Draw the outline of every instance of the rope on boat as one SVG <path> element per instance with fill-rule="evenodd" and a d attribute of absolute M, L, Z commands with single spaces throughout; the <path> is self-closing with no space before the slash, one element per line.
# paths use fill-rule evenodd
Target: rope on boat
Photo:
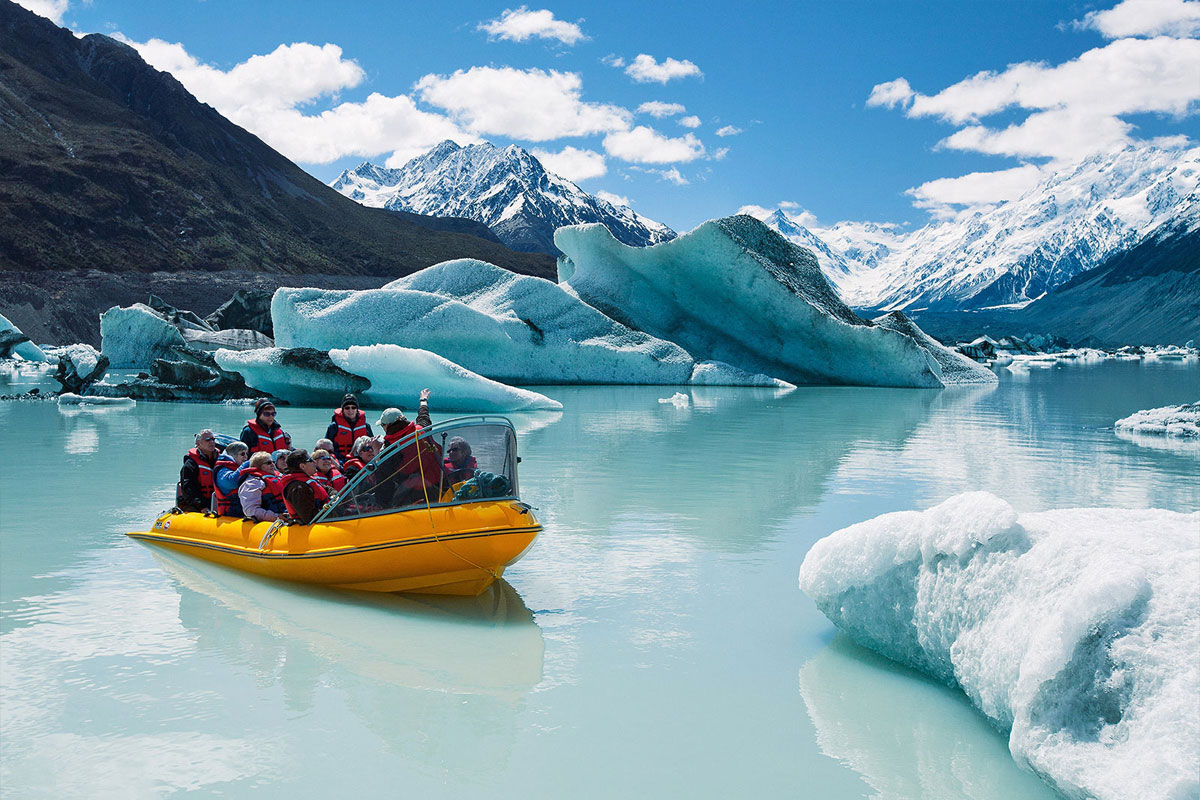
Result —
<path fill-rule="evenodd" d="M 426 501 L 426 507 L 434 540 L 445 548 L 448 552 L 474 567 L 489 574 L 495 579 L 499 579 L 501 575 L 496 571 L 488 568 L 474 562 L 470 559 L 454 550 L 446 543 L 440 539 L 428 495 L 429 487 L 426 482 L 423 467 L 423 460 L 420 456 L 420 449 L 421 443 L 419 433 L 416 440 L 416 458 L 420 472 L 423 494 Z"/>

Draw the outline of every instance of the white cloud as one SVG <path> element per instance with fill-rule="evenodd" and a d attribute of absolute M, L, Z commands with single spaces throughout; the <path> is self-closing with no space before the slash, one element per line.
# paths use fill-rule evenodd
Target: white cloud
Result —
<path fill-rule="evenodd" d="M 1112 152 L 1131 141 L 1130 132 L 1133 126 L 1114 116 L 1062 109 L 1033 113 L 1023 121 L 998 130 L 979 125 L 967 126 L 941 141 L 939 146 L 957 150 L 1022 157 L 1050 157 L 1068 161 L 1077 160 L 1098 152 Z"/>
<path fill-rule="evenodd" d="M 719 148 L 715 151 L 712 156 L 714 160 L 723 160 L 727 156 L 731 149 L 727 147 L 722 147 L 724 148 Z"/>
<path fill-rule="evenodd" d="M 1200 35 L 1200 3 L 1195 0 L 1126 0 L 1112 8 L 1088 13 L 1078 25 L 1084 28 L 1093 28 L 1109 39 L 1136 36 L 1148 36 L 1165 35 L 1183 37 Z"/>
<path fill-rule="evenodd" d="M 879 84 L 874 86 L 866 102 L 867 107 L 884 106 L 888 108 L 894 108 L 898 106 L 906 106 L 912 99 L 915 93 L 906 79 L 899 78 L 892 81 Z"/>
<path fill-rule="evenodd" d="M 1044 176 L 1044 170 L 1034 165 L 1025 165 L 1011 169 L 986 172 L 976 172 L 958 177 L 935 179 L 905 192 L 914 198 L 914 205 L 926 209 L 938 219 L 952 218 L 958 211 L 958 207 L 979 208 L 1018 198 L 1038 183 Z"/>
<path fill-rule="evenodd" d="M 421 78 L 414 86 L 423 101 L 448 111 L 453 120 L 470 132 L 482 135 L 499 135 L 531 141 L 544 141 L 569 136 L 580 136 L 628 129 L 632 116 L 628 110 L 614 105 L 585 102 L 581 98 L 582 81 L 578 74 L 536 69 L 520 70 L 512 68 L 473 67 L 445 76 L 430 74 Z"/>
<path fill-rule="evenodd" d="M 539 149 L 532 150 L 533 155 L 550 171 L 567 179 L 576 182 L 602 176 L 608 171 L 603 155 L 595 151 L 568 146 L 557 153 Z"/>
<path fill-rule="evenodd" d="M 602 57 L 601 62 L 605 65 L 616 68 L 623 68 L 626 64 L 624 58 L 612 53 Z"/>
<path fill-rule="evenodd" d="M 409 96 L 390 97 L 374 93 L 361 103 L 341 103 L 317 114 L 304 114 L 298 107 L 360 84 L 365 72 L 352 61 L 342 58 L 341 48 L 331 44 L 320 46 L 304 43 L 282 45 L 267 55 L 256 55 L 226 71 L 199 62 L 180 44 L 155 39 L 139 44 L 116 33 L 116 37 L 134 47 L 150 65 L 170 73 L 200 100 L 213 106 L 222 115 L 256 135 L 289 158 L 303 163 L 327 163 L 348 155 L 368 157 L 391 151 L 388 164 L 402 163 L 449 137 L 464 143 L 477 141 L 444 117 L 419 110 Z"/>
<path fill-rule="evenodd" d="M 629 197 L 619 195 L 601 190 L 593 193 L 594 197 L 616 206 L 623 206 L 628 207 L 630 203 Z"/>
<path fill-rule="evenodd" d="M 695 129 L 701 125 L 701 119 L 697 116 L 693 115 L 691 116 L 684 117 L 678 120 L 678 124 L 686 128 Z"/>
<path fill-rule="evenodd" d="M 689 60 L 677 60 L 673 58 L 667 58 L 661 63 L 657 62 L 655 58 L 647 54 L 640 54 L 625 69 L 626 74 L 638 82 L 658 82 L 664 84 L 673 79 L 693 76 L 702 77 L 702 73 L 698 66 Z"/>
<path fill-rule="evenodd" d="M 68 0 L 17 0 L 17 4 L 34 13 L 49 19 L 57 24 L 61 24 L 64 16 L 69 6 Z"/>
<path fill-rule="evenodd" d="M 660 101 L 648 101 L 638 106 L 637 113 L 645 113 L 656 118 L 662 118 L 685 113 L 686 109 L 684 105 L 677 103 L 668 103 Z"/>
<path fill-rule="evenodd" d="M 741 134 L 744 130 L 731 125 L 727 125 L 720 128 L 715 132 L 717 136 L 726 137 Z"/>
<path fill-rule="evenodd" d="M 688 133 L 684 137 L 674 138 L 665 136 L 651 128 L 644 126 L 637 126 L 630 130 L 611 133 L 603 141 L 604 150 L 610 155 L 632 163 L 657 163 L 688 162 L 699 158 L 705 154 L 705 147 L 694 134 Z"/>
<path fill-rule="evenodd" d="M 818 221 L 816 216 L 807 210 L 801 210 L 798 203 L 791 201 L 781 201 L 776 208 L 765 207 L 755 204 L 742 205 L 735 213 L 748 215 L 764 221 L 773 215 L 777 209 L 783 212 L 785 217 L 796 224 L 812 230 L 818 227 Z"/>
<path fill-rule="evenodd" d="M 661 178 L 680 186 L 689 184 L 689 182 L 680 172 L 677 168 L 673 167 L 665 170 L 659 170 L 655 171 Z"/>
<path fill-rule="evenodd" d="M 517 42 L 523 42 L 533 37 L 554 40 L 570 46 L 587 39 L 578 24 L 556 19 L 551 11 L 545 9 L 537 10 L 530 10 L 524 5 L 516 9 L 505 10 L 499 19 L 481 23 L 477 28 L 487 33 L 491 39 L 505 39 Z"/>

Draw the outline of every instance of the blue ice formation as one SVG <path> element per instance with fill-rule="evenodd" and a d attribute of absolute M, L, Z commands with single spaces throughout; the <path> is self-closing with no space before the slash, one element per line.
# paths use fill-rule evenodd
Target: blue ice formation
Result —
<path fill-rule="evenodd" d="M 613 321 L 549 280 L 515 274 L 476 259 L 461 259 L 437 264 L 375 290 L 341 291 L 280 288 L 274 295 L 271 310 L 277 346 L 332 350 L 360 345 L 391 344 L 433 352 L 473 372 L 502 382 L 536 384 L 684 384 L 690 379 L 694 361 L 681 347 Z"/>
<path fill-rule="evenodd" d="M 859 318 L 836 295 L 810 252 L 791 243 L 753 217 L 742 215 L 710 221 L 671 241 L 644 248 L 629 247 L 617 241 L 601 224 L 581 225 L 558 228 L 554 243 L 565 255 L 559 259 L 559 280 L 586 302 L 626 325 L 678 344 L 699 360 L 718 359 L 750 372 L 767 374 L 798 384 L 840 384 L 909 387 L 940 387 L 956 378 L 944 375 L 938 362 L 927 349 L 910 336 Z"/>
<path fill-rule="evenodd" d="M 111 368 L 148 368 L 159 358 L 173 359 L 178 357 L 173 348 L 182 347 L 187 343 L 178 328 L 166 320 L 146 304 L 137 303 L 128 307 L 112 307 L 100 316 L 101 352 L 109 358 Z"/>
<path fill-rule="evenodd" d="M 440 411 L 500 412 L 561 409 L 561 403 L 534 392 L 510 387 L 471 372 L 433 353 L 394 345 L 373 345 L 331 350 L 328 354 L 320 351 L 265 348 L 249 351 L 218 350 L 214 357 L 222 369 L 239 373 L 250 387 L 294 403 L 338 403 L 345 392 L 357 392 L 362 402 L 373 405 L 411 407 L 422 388 L 431 388 L 434 406 Z"/>
<path fill-rule="evenodd" d="M 27 361 L 43 362 L 48 361 L 45 353 L 35 344 L 30 341 L 25 341 L 14 346 L 11 353 Z M 23 335 L 19 328 L 1 314 L 0 316 L 0 332 L 13 331 Z"/>
<path fill-rule="evenodd" d="M 958 495 L 929 510 L 890 513 L 839 531 L 813 545 L 799 573 L 800 586 L 834 624 L 862 645 L 962 689 L 978 709 L 1008 735 L 1011 755 L 1072 798 L 1142 798 L 1153 800 L 1196 797 L 1200 789 L 1200 718 L 1194 706 L 1200 683 L 1200 511 L 1188 514 L 1159 510 L 1077 509 L 1018 514 L 1006 502 L 986 492 Z"/>

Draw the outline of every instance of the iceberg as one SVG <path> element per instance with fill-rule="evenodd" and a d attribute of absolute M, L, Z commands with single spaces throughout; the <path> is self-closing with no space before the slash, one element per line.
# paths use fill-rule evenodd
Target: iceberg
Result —
<path fill-rule="evenodd" d="M 876 325 L 898 332 L 911 338 L 931 356 L 940 366 L 942 384 L 949 385 L 988 383 L 998 383 L 998 376 L 986 367 L 968 357 L 945 346 L 919 328 L 907 315 L 900 311 L 893 311 L 872 320 Z"/>
<path fill-rule="evenodd" d="M 58 405 L 85 406 L 131 406 L 136 405 L 136 400 L 126 397 L 84 396 L 68 392 L 60 394 L 57 400 Z"/>
<path fill-rule="evenodd" d="M 1011 755 L 1072 798 L 1191 798 L 1200 792 L 1200 717 L 1194 711 L 1200 685 L 1200 589 L 1200 512 L 1187 514 L 1161 510 L 1077 509 L 1020 514 L 995 495 L 978 492 L 958 495 L 929 510 L 891 513 L 839 531 L 813 545 L 799 573 L 800 586 L 835 625 L 862 645 L 958 688 L 1007 736 Z"/>
<path fill-rule="evenodd" d="M 605 227 L 597 224 L 560 227 L 555 234 L 555 244 L 564 254 L 559 260 L 559 280 L 590 305 L 627 326 L 676 343 L 698 360 L 721 360 L 746 371 L 771 375 L 796 384 L 841 384 L 904 387 L 943 387 L 939 364 L 909 336 L 859 318 L 836 295 L 810 252 L 793 244 L 755 218 L 741 215 L 706 222 L 674 240 L 644 248 L 629 247 L 617 241 Z"/>
<path fill-rule="evenodd" d="M 166 320 L 148 305 L 139 303 L 127 307 L 112 307 L 100 316 L 101 351 L 109 360 L 111 368 L 148 368 L 158 358 L 173 359 L 178 357 L 174 348 L 186 346 L 185 339 L 177 327 Z"/>
<path fill-rule="evenodd" d="M 686 409 L 690 407 L 690 397 L 686 394 L 680 392 L 676 392 L 670 398 L 659 398 L 657 403 L 673 405 L 676 409 Z"/>
<path fill-rule="evenodd" d="M 433 352 L 474 373 L 507 383 L 548 384 L 683 384 L 689 381 L 695 360 L 680 346 L 617 323 L 551 281 L 517 274 L 477 260 L 462 259 L 440 263 L 390 283 L 377 290 L 335 291 L 307 288 L 279 288 L 272 299 L 271 312 L 276 345 L 288 348 L 307 347 L 325 351 L 378 344 L 390 344 Z"/>
<path fill-rule="evenodd" d="M 286 349 L 272 348 L 249 351 L 218 350 L 215 357 L 220 368 L 242 375 L 248 385 L 294 404 L 338 404 L 345 393 L 359 394 L 361 402 L 384 406 L 411 407 L 422 388 L 429 387 L 433 394 L 432 404 L 439 410 L 494 412 L 562 409 L 560 403 L 536 392 L 514 388 L 478 375 L 430 352 L 391 345 L 371 345 L 332 350 L 328 353 L 307 348 Z"/>
<path fill-rule="evenodd" d="M 47 358 L 44 352 L 24 335 L 21 330 L 0 313 L 0 357 L 10 357 L 15 356 L 27 361 L 40 362 L 46 362 Z"/>
<path fill-rule="evenodd" d="M 690 383 L 694 385 L 719 386 L 738 386 L 765 387 L 790 391 L 796 388 L 796 385 L 762 374 L 752 374 L 726 363 L 717 361 L 697 362 L 693 368 Z"/>
<path fill-rule="evenodd" d="M 1191 439 L 1200 438 L 1200 401 L 1195 403 L 1137 411 L 1131 415 L 1116 421 L 1114 426 L 1118 433 L 1186 438 Z"/>

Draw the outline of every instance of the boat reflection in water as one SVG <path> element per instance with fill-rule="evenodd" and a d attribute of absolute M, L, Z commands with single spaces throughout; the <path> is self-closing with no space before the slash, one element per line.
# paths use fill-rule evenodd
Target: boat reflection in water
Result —
<path fill-rule="evenodd" d="M 816 731 L 817 742 L 826 755 L 849 765 L 874 789 L 874 800 L 908 800 L 912 798 L 962 798 L 966 800 L 1050 800 L 1059 796 L 1033 774 L 1020 769 L 1008 754 L 1006 737 L 996 731 L 981 714 L 972 709 L 960 692 L 916 673 L 856 644 L 840 634 L 799 670 L 799 690 Z"/>

